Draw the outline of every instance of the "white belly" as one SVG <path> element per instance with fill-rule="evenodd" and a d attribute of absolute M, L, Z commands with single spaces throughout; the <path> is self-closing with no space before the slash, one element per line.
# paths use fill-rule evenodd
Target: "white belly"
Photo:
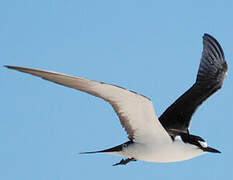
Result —
<path fill-rule="evenodd" d="M 123 156 L 130 158 L 134 158 L 138 160 L 140 160 L 152 162 L 173 162 L 187 160 L 206 153 L 206 152 L 193 145 L 184 143 L 181 141 L 176 141 L 166 144 L 150 144 L 134 143 L 130 145 L 121 152 L 115 152 L 110 154 L 113 154 Z"/>

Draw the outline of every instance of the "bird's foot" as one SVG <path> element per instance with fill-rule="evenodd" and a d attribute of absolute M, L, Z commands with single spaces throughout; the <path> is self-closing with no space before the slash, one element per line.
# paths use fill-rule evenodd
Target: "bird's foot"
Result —
<path fill-rule="evenodd" d="M 128 159 L 123 159 L 118 163 L 112 165 L 114 166 L 121 165 L 125 165 L 131 161 L 136 161 L 136 159 L 132 158 L 126 158 Z"/>

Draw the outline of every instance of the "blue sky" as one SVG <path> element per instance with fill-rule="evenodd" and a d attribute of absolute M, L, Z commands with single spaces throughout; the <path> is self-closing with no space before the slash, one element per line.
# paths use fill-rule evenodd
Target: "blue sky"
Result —
<path fill-rule="evenodd" d="M 191 133 L 201 136 L 208 141 L 209 145 L 220 150 L 223 154 L 207 154 L 194 159 L 176 163 L 160 164 L 162 163 L 133 162 L 125 166 L 111 167 L 122 158 L 104 154 L 92 155 L 76 155 L 75 152 L 97 150 L 114 146 L 128 140 L 112 107 L 102 100 L 80 92 L 51 83 L 29 75 L 9 70 L 2 67 L 0 73 L 1 100 L 0 105 L 1 112 L 0 129 L 0 179 L 9 180 L 18 179 L 39 180 L 54 179 L 58 180 L 95 179 L 158 179 L 233 179 L 232 159 L 233 113 L 233 90 L 232 59 L 233 25 L 232 21 L 233 13 L 233 2 L 225 0 L 221 1 L 212 0 L 180 1 L 126 1 L 120 0 L 116 1 L 98 0 L 100 1 L 50 0 L 31 1 L 27 0 L 18 1 L 11 0 L 1 2 L 0 11 L 0 57 L 2 65 L 14 65 L 46 69 L 119 85 L 145 95 L 152 99 L 155 110 L 158 116 L 177 98 L 194 83 L 200 60 L 202 48 L 202 33 L 208 33 L 214 36 L 223 47 L 229 68 L 228 74 L 222 89 L 205 102 L 194 115 L 191 125 Z"/>

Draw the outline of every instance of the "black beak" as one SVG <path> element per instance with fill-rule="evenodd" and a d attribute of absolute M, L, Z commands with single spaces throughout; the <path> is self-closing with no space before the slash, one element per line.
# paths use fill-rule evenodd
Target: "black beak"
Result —
<path fill-rule="evenodd" d="M 215 153 L 221 153 L 221 152 L 213 148 L 209 147 L 208 147 L 202 150 L 204 150 L 205 151 Z"/>

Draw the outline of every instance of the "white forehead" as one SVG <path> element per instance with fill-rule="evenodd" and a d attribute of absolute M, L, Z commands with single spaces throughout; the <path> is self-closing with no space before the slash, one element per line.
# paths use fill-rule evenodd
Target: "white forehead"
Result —
<path fill-rule="evenodd" d="M 203 148 L 207 148 L 208 146 L 207 142 L 203 141 L 198 141 Z M 179 141 L 183 142 L 183 141 L 180 135 L 175 136 L 175 139 L 174 140 L 178 142 L 178 141 L 181 142 Z"/>
<path fill-rule="evenodd" d="M 182 141 L 182 139 L 180 135 L 175 136 L 175 139 L 173 140 L 178 141 Z"/>
<path fill-rule="evenodd" d="M 207 148 L 208 147 L 207 142 L 203 141 L 198 141 L 203 148 Z"/>

